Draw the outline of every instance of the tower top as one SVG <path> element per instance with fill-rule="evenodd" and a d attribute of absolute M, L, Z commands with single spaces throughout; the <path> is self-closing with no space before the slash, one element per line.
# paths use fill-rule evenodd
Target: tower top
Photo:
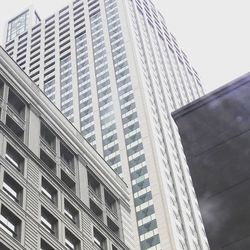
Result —
<path fill-rule="evenodd" d="M 30 6 L 30 7 L 23 11 L 8 22 L 7 27 L 6 36 L 6 42 L 8 42 L 14 39 L 14 38 L 28 30 L 31 26 L 38 24 L 40 22 L 40 18 L 36 11 L 34 10 L 33 6 Z"/>

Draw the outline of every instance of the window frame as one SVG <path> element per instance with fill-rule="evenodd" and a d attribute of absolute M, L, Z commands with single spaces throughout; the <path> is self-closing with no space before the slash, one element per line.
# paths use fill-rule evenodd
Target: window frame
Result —
<path fill-rule="evenodd" d="M 80 250 L 81 248 L 81 240 L 71 232 L 70 231 L 70 230 L 65 227 L 65 245 L 66 249 L 73 250 Z M 69 245 L 71 244 L 75 246 L 73 248 Z M 69 239 L 70 238 L 72 239 Z M 67 243 L 68 242 L 70 243 Z"/>
<path fill-rule="evenodd" d="M 18 183 L 12 176 L 5 171 L 4 174 L 3 178 L 3 182 L 2 189 L 5 194 L 12 200 L 17 203 L 21 206 L 22 206 L 23 200 L 23 186 Z M 16 197 L 14 194 L 12 193 L 16 193 Z M 6 180 L 7 179 L 9 180 Z M 8 190 L 9 189 L 11 190 Z"/>
<path fill-rule="evenodd" d="M 73 205 L 71 203 L 67 198 L 64 198 L 64 215 L 73 223 L 78 226 L 79 226 L 80 216 L 79 210 Z M 70 212 L 72 211 L 73 209 L 73 213 Z M 68 208 L 69 210 L 67 210 Z M 69 211 L 70 209 L 71 211 Z"/>
<path fill-rule="evenodd" d="M 16 170 L 22 174 L 24 174 L 25 162 L 25 158 L 23 154 L 21 153 L 19 152 L 21 151 L 16 150 L 16 148 L 12 146 L 12 144 L 7 141 L 6 146 L 5 157 L 4 155 L 5 160 L 9 162 Z M 9 147 L 11 151 L 12 150 L 17 157 L 22 158 L 20 162 L 16 162 L 11 156 L 12 152 L 10 155 L 8 152 L 8 147 Z"/>
<path fill-rule="evenodd" d="M 105 250 L 107 249 L 107 237 L 104 236 L 97 228 L 93 227 L 93 240 L 94 244 L 100 248 L 100 249 Z M 100 235 L 97 235 L 103 238 L 101 242 L 95 235 L 98 234 Z"/>
<path fill-rule="evenodd" d="M 48 199 L 55 205 L 57 206 L 58 195 L 58 191 L 57 188 L 56 188 L 51 184 L 50 183 L 44 176 L 42 176 L 41 181 L 41 194 L 42 194 Z M 43 182 L 46 186 L 44 188 Z M 49 191 L 53 190 L 52 191 L 52 192 Z M 50 194 L 51 198 L 49 196 Z M 48 187 L 47 189 L 45 188 Z M 51 190 L 48 190 L 49 189 Z"/>
<path fill-rule="evenodd" d="M 16 216 L 14 212 L 13 212 L 8 208 L 4 205 L 2 203 L 1 207 L 0 220 L 0 228 L 7 233 L 7 234 L 16 239 L 19 241 L 21 240 L 21 232 L 22 220 L 17 216 Z M 6 213 L 7 214 L 3 215 L 3 210 L 5 214 Z M 4 222 L 3 217 L 6 221 L 7 222 Z M 10 227 L 15 227 L 13 228 Z M 11 217 L 11 221 L 10 219 Z"/>
<path fill-rule="evenodd" d="M 40 240 L 40 250 L 55 250 L 48 242 L 47 244 L 47 240 L 46 242 L 42 237 Z M 45 244 L 45 246 L 41 246 L 44 244 Z M 46 248 L 41 248 L 44 247 Z"/>
<path fill-rule="evenodd" d="M 57 237 L 58 233 L 58 219 L 56 217 L 52 215 L 50 211 L 48 211 L 42 204 L 41 209 L 41 214 L 40 221 L 41 225 L 47 232 L 56 237 Z"/>

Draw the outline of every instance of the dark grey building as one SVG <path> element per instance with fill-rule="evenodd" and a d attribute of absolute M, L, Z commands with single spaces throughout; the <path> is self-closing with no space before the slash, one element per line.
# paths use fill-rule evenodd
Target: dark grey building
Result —
<path fill-rule="evenodd" d="M 37 249 L 46 250 L 94 250 L 100 249 L 109 250 L 126 250 L 133 249 L 133 239 L 130 219 L 129 194 L 126 185 L 104 160 L 42 92 L 7 54 L 0 46 L 0 250 L 11 250 Z"/>
<path fill-rule="evenodd" d="M 250 72 L 219 89 L 197 100 L 173 113 L 173 116 L 178 126 L 184 149 L 201 210 L 202 215 L 209 242 L 212 250 L 246 250 L 250 249 Z"/>

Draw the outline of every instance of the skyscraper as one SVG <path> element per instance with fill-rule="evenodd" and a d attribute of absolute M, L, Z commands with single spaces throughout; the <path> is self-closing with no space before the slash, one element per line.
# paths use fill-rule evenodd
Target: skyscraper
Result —
<path fill-rule="evenodd" d="M 6 31 L 6 50 L 20 66 L 45 93 L 85 137 L 104 157 L 110 165 L 127 183 L 131 192 L 131 200 L 134 234 L 137 241 L 136 249 L 191 249 L 208 249 L 207 242 L 197 202 L 176 127 L 171 117 L 171 112 L 203 94 L 202 86 L 195 70 L 191 67 L 185 54 L 179 47 L 173 35 L 168 31 L 164 19 L 150 0 L 77 0 L 42 21 L 33 9 L 28 9 L 9 21 Z"/>

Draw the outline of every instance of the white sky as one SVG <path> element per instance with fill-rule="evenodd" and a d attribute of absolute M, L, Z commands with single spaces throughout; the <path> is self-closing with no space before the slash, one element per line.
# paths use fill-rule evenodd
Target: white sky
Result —
<path fill-rule="evenodd" d="M 181 48 L 185 51 L 189 58 L 191 63 L 198 72 L 205 87 L 205 89 L 209 91 L 218 87 L 249 71 L 250 71 L 250 16 L 249 12 L 250 0 L 151 0 L 154 1 L 165 17 L 169 30 L 174 34 L 178 41 Z M 2 39 L 5 22 L 23 10 L 30 5 L 33 4 L 41 18 L 45 18 L 60 8 L 65 6 L 71 0 L 7 0 L 1 5 L 0 14 L 0 42 Z"/>

